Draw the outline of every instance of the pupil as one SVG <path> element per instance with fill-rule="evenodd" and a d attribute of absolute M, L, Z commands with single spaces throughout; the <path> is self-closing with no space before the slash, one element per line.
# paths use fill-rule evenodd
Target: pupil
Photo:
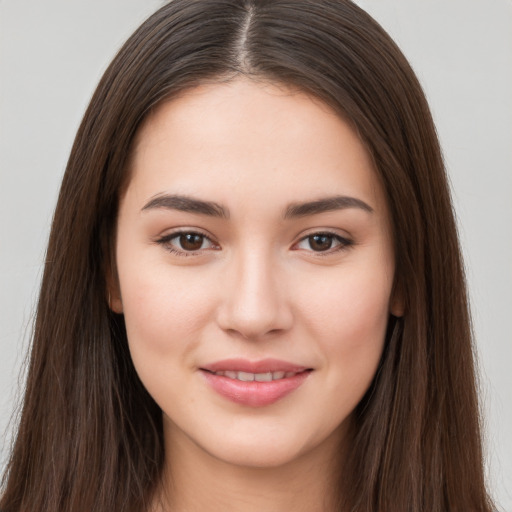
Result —
<path fill-rule="evenodd" d="M 203 241 L 203 236 L 198 234 L 189 233 L 180 235 L 180 244 L 183 249 L 191 251 L 200 249 L 202 245 Z"/>
<path fill-rule="evenodd" d="M 331 248 L 332 242 L 332 235 L 313 235 L 310 239 L 310 245 L 313 250 L 318 251 L 325 251 Z"/>

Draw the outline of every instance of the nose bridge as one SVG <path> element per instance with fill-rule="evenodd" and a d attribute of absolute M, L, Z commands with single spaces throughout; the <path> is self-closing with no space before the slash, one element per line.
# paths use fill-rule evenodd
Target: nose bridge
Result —
<path fill-rule="evenodd" d="M 253 246 L 239 249 L 230 263 L 229 276 L 230 285 L 226 289 L 219 319 L 222 328 L 232 332 L 236 331 L 245 338 L 259 338 L 269 333 L 287 329 L 290 325 L 291 319 L 291 313 L 288 308 L 282 281 L 283 277 L 282 272 L 272 252 L 264 246 L 257 248 Z"/>

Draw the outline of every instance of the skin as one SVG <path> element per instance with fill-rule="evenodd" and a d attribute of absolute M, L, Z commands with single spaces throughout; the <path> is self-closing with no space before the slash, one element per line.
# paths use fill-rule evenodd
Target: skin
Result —
<path fill-rule="evenodd" d="M 117 285 L 111 285 L 111 308 L 125 317 L 131 355 L 140 378 L 163 411 L 166 464 L 160 499 L 179 511 L 236 511 L 329 510 L 334 498 L 332 481 L 350 437 L 351 414 L 373 379 L 382 351 L 389 314 L 401 315 L 401 301 L 391 296 L 394 273 L 394 260 L 386 202 L 370 158 L 354 131 L 325 105 L 303 93 L 281 86 L 240 79 L 197 87 L 156 108 L 138 132 L 130 165 L 131 180 L 121 201 L 116 240 Z M 254 407 L 237 404 L 216 393 L 207 383 L 200 367 L 233 356 L 255 361 L 271 357 L 314 369 L 299 388 L 270 406 Z M 166 193 L 218 203 L 228 212 L 225 218 L 147 204 Z M 370 209 L 353 206 L 287 218 L 282 217 L 288 206 L 334 196 L 348 196 L 364 202 Z M 176 230 L 201 234 L 187 252 Z M 319 247 L 311 235 L 330 232 Z"/>

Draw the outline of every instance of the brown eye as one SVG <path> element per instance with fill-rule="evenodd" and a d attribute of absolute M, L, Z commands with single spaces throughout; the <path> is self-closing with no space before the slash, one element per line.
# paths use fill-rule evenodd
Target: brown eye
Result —
<path fill-rule="evenodd" d="M 309 237 L 307 239 L 312 250 L 315 251 L 320 252 L 329 250 L 333 244 L 333 236 L 326 234 L 317 234 Z"/>
<path fill-rule="evenodd" d="M 204 250 L 218 249 L 219 247 L 207 236 L 201 233 L 190 231 L 183 231 L 167 235 L 157 240 L 157 243 L 161 245 L 170 252 L 178 255 L 187 256 L 200 254 Z"/>
<path fill-rule="evenodd" d="M 205 237 L 202 235 L 195 233 L 181 233 L 178 239 L 179 245 L 183 250 L 188 251 L 194 251 L 199 250 L 202 248 Z"/>
<path fill-rule="evenodd" d="M 316 253 L 327 253 L 329 254 L 337 252 L 347 248 L 353 245 L 352 241 L 334 233 L 324 232 L 318 232 L 307 236 L 300 240 L 294 248 L 297 249 L 304 250 Z"/>

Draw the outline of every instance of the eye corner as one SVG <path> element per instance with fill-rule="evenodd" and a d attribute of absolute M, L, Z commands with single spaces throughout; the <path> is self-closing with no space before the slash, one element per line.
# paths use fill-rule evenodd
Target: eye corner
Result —
<path fill-rule="evenodd" d="M 346 250 L 352 247 L 355 243 L 352 239 L 329 230 L 318 230 L 307 234 L 300 237 L 300 239 L 292 245 L 291 250 L 308 252 L 317 256 L 326 256 L 335 254 Z M 301 247 L 301 244 L 306 244 L 310 247 Z"/>
<path fill-rule="evenodd" d="M 155 238 L 154 243 L 162 247 L 171 254 L 182 257 L 197 256 L 204 255 L 205 252 L 222 250 L 220 244 L 210 235 L 205 233 L 201 230 L 190 228 L 180 228 Z M 209 246 L 204 247 L 205 241 Z M 184 247 L 185 243 L 189 247 Z"/>

